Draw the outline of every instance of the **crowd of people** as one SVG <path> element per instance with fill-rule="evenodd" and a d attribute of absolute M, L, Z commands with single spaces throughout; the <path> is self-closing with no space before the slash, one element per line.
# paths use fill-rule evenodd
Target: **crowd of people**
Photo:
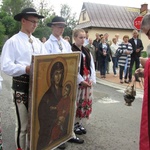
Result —
<path fill-rule="evenodd" d="M 124 82 L 127 83 L 132 82 L 132 76 L 133 72 L 135 75 L 135 79 L 133 80 L 140 82 L 139 78 L 137 77 L 144 77 L 144 90 L 143 101 L 141 117 L 140 133 L 139 144 L 139 150 L 150 150 L 150 95 L 149 97 L 150 89 L 150 45 L 147 46 L 147 58 L 145 58 L 141 57 L 141 52 L 144 48 L 143 44 L 141 39 L 138 38 L 139 34 L 137 30 L 133 30 L 132 34 L 132 38 L 129 38 L 128 34 L 123 36 L 123 40 L 119 39 L 119 35 L 117 33 L 115 36 L 112 40 L 112 44 L 108 42 L 108 35 L 106 40 L 104 41 L 102 39 L 106 37 L 101 34 L 96 33 L 96 38 L 93 43 L 95 47 L 95 53 L 97 57 L 95 65 L 95 69 L 101 70 L 100 71 L 100 73 L 101 77 L 105 77 L 103 74 L 105 69 L 105 75 L 106 73 L 106 66 L 108 66 L 103 61 L 104 66 L 103 67 L 104 69 L 102 69 L 98 63 L 100 58 L 98 54 L 100 51 L 102 55 L 105 58 L 108 65 L 109 60 L 107 56 L 111 55 L 113 64 L 113 71 L 114 75 L 116 75 L 116 71 L 115 69 L 119 67 L 119 77 L 121 85 L 123 82 L 123 76 L 124 78 Z M 150 39 L 150 14 L 148 14 L 143 17 L 143 19 L 141 23 L 141 29 L 146 36 Z M 134 72 L 133 71 L 133 67 L 135 63 L 135 72 Z M 110 51 L 108 47 L 109 47 L 110 45 Z M 101 50 L 103 47 L 103 51 Z M 142 68 L 140 66 L 141 64 Z M 107 45 L 105 44 L 108 43 Z"/>
<path fill-rule="evenodd" d="M 110 74 L 110 63 L 112 60 L 112 68 L 114 76 L 115 78 L 117 75 L 117 71 L 119 76 L 120 82 L 122 85 L 125 81 L 125 83 L 129 83 L 132 82 L 133 70 L 133 68 L 136 70 L 140 67 L 140 61 L 139 59 L 141 55 L 141 51 L 144 49 L 143 44 L 141 39 L 139 39 L 139 34 L 137 30 L 133 30 L 132 34 L 132 38 L 129 38 L 129 35 L 124 35 L 121 40 L 119 36 L 119 34 L 115 34 L 111 41 L 110 39 L 109 41 L 109 35 L 108 33 L 102 34 L 95 33 L 96 39 L 92 41 L 94 42 L 92 43 L 91 44 L 92 39 L 90 37 L 87 45 L 87 39 L 84 41 L 86 41 L 84 45 L 91 51 L 94 61 L 95 66 L 95 70 L 100 71 L 100 77 L 102 78 L 106 78 L 106 74 Z M 135 80 L 140 82 L 139 78 L 135 78 L 137 79 Z M 135 63 L 135 68 L 133 67 Z"/>
<path fill-rule="evenodd" d="M 144 49 L 142 41 L 139 37 L 139 33 L 138 30 L 133 30 L 131 39 L 130 37 L 129 39 L 129 35 L 124 35 L 121 39 L 118 33 L 116 33 L 112 39 L 111 41 L 109 38 L 109 34 L 107 33 L 101 34 L 97 33 L 95 34 L 96 38 L 93 40 L 88 33 L 88 31 L 85 31 L 86 35 L 85 37 L 83 46 L 87 48 L 87 52 L 88 50 L 92 55 L 94 61 L 95 71 L 99 71 L 100 73 L 100 77 L 102 78 L 106 78 L 106 74 L 110 74 L 110 62 L 112 62 L 112 69 L 114 76 L 114 77 L 119 76 L 120 81 L 121 85 L 123 83 L 128 83 L 132 82 L 133 70 L 135 70 L 139 68 L 140 67 L 140 63 L 141 51 Z M 65 35 L 64 39 L 68 41 L 70 44 L 70 37 Z M 117 51 L 120 51 L 120 56 L 116 55 Z M 136 81 L 140 82 L 139 78 L 136 78 Z"/>
<path fill-rule="evenodd" d="M 73 132 L 73 137 L 68 141 L 75 143 L 80 144 L 84 143 L 84 139 L 77 137 L 76 134 L 80 135 L 88 133 L 84 126 L 84 120 L 89 119 L 92 111 L 93 88 L 93 84 L 96 83 L 96 70 L 100 71 L 100 78 L 106 78 L 106 74 L 110 72 L 109 64 L 111 60 L 113 64 L 113 70 L 114 76 L 117 76 L 117 72 L 116 69 L 119 68 L 119 77 L 121 85 L 123 82 L 128 83 L 132 81 L 132 72 L 134 62 L 135 64 L 135 68 L 138 70 L 140 63 L 140 56 L 141 52 L 144 48 L 142 42 L 138 37 L 138 31 L 136 30 L 133 31 L 133 37 L 131 38 L 127 35 L 123 36 L 122 41 L 119 37 L 119 34 L 114 35 L 113 39 L 109 40 L 109 33 L 101 34 L 96 33 L 96 39 L 92 40 L 87 32 L 82 29 L 74 29 L 73 34 L 74 43 L 72 44 L 69 43 L 70 39 L 69 37 L 62 37 L 64 29 L 67 25 L 64 18 L 56 16 L 52 20 L 52 21 L 46 25 L 52 29 L 52 33 L 47 40 L 44 36 L 41 41 L 37 38 L 32 35 L 38 25 L 39 20 L 45 17 L 38 14 L 35 9 L 31 8 L 27 8 L 22 10 L 22 12 L 14 16 L 14 20 L 21 22 L 21 28 L 19 32 L 6 41 L 4 45 L 2 51 L 1 62 L 1 70 L 8 75 L 12 77 L 12 81 L 13 99 L 15 107 L 16 113 L 16 123 L 15 138 L 16 146 L 17 150 L 22 150 L 29 149 L 27 142 L 28 107 L 29 99 L 29 90 L 30 71 L 31 59 L 33 54 L 51 54 L 72 53 L 78 51 L 81 55 L 81 60 L 79 64 L 80 67 L 77 79 L 78 88 L 77 89 L 76 110 L 76 114 L 74 127 Z M 44 149 L 50 141 L 48 136 L 50 136 L 48 133 L 42 132 L 42 126 L 43 122 L 41 122 L 41 130 L 38 132 L 46 139 L 40 139 L 39 137 L 38 149 Z M 147 22 L 143 26 L 143 30 L 148 37 L 150 37 L 150 32 L 149 27 L 147 30 Z M 57 148 L 61 149 L 65 149 L 66 144 L 64 143 Z M 58 96 L 59 96 L 61 100 L 61 92 Z M 55 138 L 58 136 L 50 135 Z M 55 103 L 56 107 L 59 101 Z M 116 55 L 117 51 L 120 55 Z M 53 120 L 49 118 L 51 123 Z M 47 127 L 51 126 L 48 123 Z M 46 99 L 47 98 L 47 94 L 45 94 Z M 40 101 L 43 102 L 45 98 Z M 61 70 L 58 68 L 58 72 Z M 55 93 L 51 93 L 52 96 Z M 39 118 L 41 117 L 39 113 Z M 138 81 L 138 77 L 136 80 Z"/>

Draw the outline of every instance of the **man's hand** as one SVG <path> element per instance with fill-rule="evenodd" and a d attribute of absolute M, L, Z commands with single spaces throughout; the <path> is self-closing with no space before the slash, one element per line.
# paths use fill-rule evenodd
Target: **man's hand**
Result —
<path fill-rule="evenodd" d="M 139 68 L 135 70 L 135 74 L 139 76 L 139 77 L 143 77 L 144 75 L 144 68 Z"/>
<path fill-rule="evenodd" d="M 26 74 L 30 74 L 30 66 L 26 66 Z"/>
<path fill-rule="evenodd" d="M 140 50 L 141 49 L 136 49 L 136 52 L 139 52 Z"/>
<path fill-rule="evenodd" d="M 125 53 L 126 54 L 128 55 L 132 53 L 130 51 L 126 50 Z"/>

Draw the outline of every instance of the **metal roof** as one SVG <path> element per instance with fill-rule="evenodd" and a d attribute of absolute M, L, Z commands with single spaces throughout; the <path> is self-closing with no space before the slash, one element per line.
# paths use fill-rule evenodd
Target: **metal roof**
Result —
<path fill-rule="evenodd" d="M 94 3 L 84 2 L 82 8 L 83 11 L 87 11 L 87 13 L 89 17 L 90 21 L 78 24 L 75 28 L 85 28 L 94 27 L 109 28 L 126 29 L 134 29 L 133 22 L 134 19 L 138 16 L 139 16 L 140 9 L 138 8 L 127 7 L 121 6 L 108 5 L 104 4 L 100 4 Z M 81 14 L 82 14 L 81 12 L 80 16 L 81 18 Z"/>

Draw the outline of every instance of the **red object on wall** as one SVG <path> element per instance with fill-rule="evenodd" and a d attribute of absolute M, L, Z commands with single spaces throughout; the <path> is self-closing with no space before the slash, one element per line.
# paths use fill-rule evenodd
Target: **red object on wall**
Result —
<path fill-rule="evenodd" d="M 133 23 L 135 28 L 138 30 L 142 29 L 141 28 L 141 22 L 143 18 L 143 16 L 139 16 L 135 18 Z"/>

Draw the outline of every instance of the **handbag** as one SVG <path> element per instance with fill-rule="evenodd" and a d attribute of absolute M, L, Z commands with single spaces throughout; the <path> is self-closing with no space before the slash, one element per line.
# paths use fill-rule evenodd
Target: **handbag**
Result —
<path fill-rule="evenodd" d="M 109 53 L 108 56 L 108 62 L 111 62 L 111 57 Z"/>
<path fill-rule="evenodd" d="M 121 52 L 117 49 L 115 53 L 115 57 L 119 58 L 122 54 L 123 52 L 124 51 Z M 121 43 L 121 49 L 123 45 Z"/>
<path fill-rule="evenodd" d="M 134 83 L 129 84 L 126 88 L 124 92 L 125 93 L 124 96 L 125 103 L 127 106 L 131 106 L 131 104 L 134 100 L 136 95 L 136 81 L 132 82 Z"/>
<path fill-rule="evenodd" d="M 117 49 L 115 55 L 115 57 L 119 58 L 122 54 L 123 53 L 119 53 L 121 52 Z"/>

